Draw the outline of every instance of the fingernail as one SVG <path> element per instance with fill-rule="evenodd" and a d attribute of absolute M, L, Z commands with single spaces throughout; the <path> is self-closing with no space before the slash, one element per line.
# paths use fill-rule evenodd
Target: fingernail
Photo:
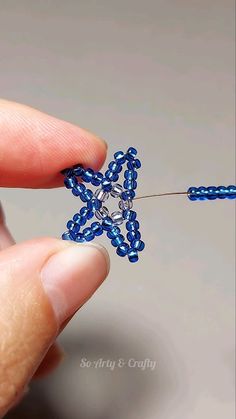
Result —
<path fill-rule="evenodd" d="M 84 132 L 86 132 L 88 136 L 93 138 L 94 141 L 98 141 L 99 142 L 104 144 L 102 145 L 105 145 L 106 150 L 108 147 L 108 145 L 106 141 L 102 138 L 96 135 L 96 136 L 90 131 L 86 130 L 88 129 L 84 129 L 83 128 Z"/>
<path fill-rule="evenodd" d="M 96 136 L 96 140 L 101 143 L 105 146 L 106 150 L 108 149 L 108 144 L 107 143 L 103 138 Z"/>
<path fill-rule="evenodd" d="M 46 293 L 51 303 L 59 325 L 69 317 L 73 315 L 78 308 L 82 306 L 87 299 L 91 296 L 103 281 L 109 272 L 109 258 L 106 251 L 102 246 L 88 244 L 82 245 L 66 244 L 66 248 L 51 256 L 44 266 L 41 271 L 41 279 Z"/>
<path fill-rule="evenodd" d="M 104 144 L 106 148 L 107 150 L 108 148 L 108 144 L 107 143 L 103 138 L 99 137 L 99 138 Z"/>

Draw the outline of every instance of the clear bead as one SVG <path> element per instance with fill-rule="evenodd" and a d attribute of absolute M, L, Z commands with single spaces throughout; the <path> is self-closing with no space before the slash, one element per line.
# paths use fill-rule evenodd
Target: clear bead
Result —
<path fill-rule="evenodd" d="M 122 213 L 120 211 L 116 211 L 112 213 L 111 216 L 112 220 L 114 224 L 114 225 L 118 225 L 122 224 L 124 220 L 123 217 Z"/>
<path fill-rule="evenodd" d="M 102 189 L 98 189 L 95 191 L 95 195 L 96 197 L 99 201 L 104 202 L 108 199 L 109 195 L 110 194 Z"/>
<path fill-rule="evenodd" d="M 132 209 L 133 205 L 133 201 L 129 199 L 129 200 L 124 201 L 124 200 L 119 201 L 119 207 L 121 210 Z"/>
<path fill-rule="evenodd" d="M 109 217 L 109 210 L 104 206 L 99 209 L 101 210 L 97 210 L 95 213 L 96 218 L 100 220 L 107 217 L 108 215 Z"/>
<path fill-rule="evenodd" d="M 122 192 L 123 192 L 123 188 L 120 184 L 117 184 L 113 185 L 111 192 L 111 196 L 114 197 L 119 197 Z"/>

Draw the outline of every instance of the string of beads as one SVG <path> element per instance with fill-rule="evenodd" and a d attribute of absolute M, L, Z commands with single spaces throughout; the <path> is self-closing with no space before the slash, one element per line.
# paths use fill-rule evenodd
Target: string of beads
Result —
<path fill-rule="evenodd" d="M 141 167 L 141 163 L 137 156 L 137 150 L 131 146 L 126 153 L 119 151 L 114 154 L 114 159 L 110 162 L 104 175 L 100 172 L 95 172 L 91 168 L 85 169 L 80 164 L 64 170 L 61 172 L 65 176 L 64 183 L 67 189 L 71 189 L 73 195 L 80 198 L 85 204 L 73 217 L 67 224 L 67 231 L 62 235 L 62 239 L 67 240 L 72 240 L 80 243 L 93 240 L 97 236 L 101 236 L 104 232 L 111 241 L 112 246 L 116 247 L 116 254 L 122 257 L 127 256 L 130 262 L 138 262 L 138 253 L 144 249 L 145 245 L 141 239 L 141 235 L 139 229 L 139 223 L 137 220 L 137 213 L 132 209 L 137 187 L 137 179 L 138 175 L 137 170 Z M 104 204 L 110 197 L 119 199 L 118 205 L 119 210 L 110 213 L 108 209 Z M 94 192 L 86 187 L 78 178 L 86 183 L 90 183 L 94 186 L 99 187 Z M 125 164 L 127 169 L 124 172 L 124 177 L 123 186 L 118 183 L 119 178 Z M 126 224 L 126 241 L 119 226 L 125 222 Z M 98 218 L 90 226 L 82 229 L 92 217 Z"/>
<path fill-rule="evenodd" d="M 195 201 L 199 200 L 201 201 L 205 200 L 226 199 L 236 199 L 236 186 L 234 185 L 229 185 L 228 187 L 222 186 L 214 187 L 216 186 L 203 187 L 205 186 L 195 187 L 190 187 L 187 192 L 187 196 L 191 201 Z"/>

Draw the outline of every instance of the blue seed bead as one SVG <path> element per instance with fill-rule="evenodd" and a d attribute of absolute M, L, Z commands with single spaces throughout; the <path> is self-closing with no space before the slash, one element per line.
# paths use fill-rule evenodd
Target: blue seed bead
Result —
<path fill-rule="evenodd" d="M 87 217 L 86 215 L 87 220 L 89 220 L 93 218 L 94 216 L 94 211 L 89 209 L 87 213 Z"/>
<path fill-rule="evenodd" d="M 128 241 L 132 243 L 135 240 L 140 240 L 141 236 L 141 235 L 139 231 L 130 231 L 127 233 L 127 237 Z"/>
<path fill-rule="evenodd" d="M 102 222 L 102 226 L 104 230 L 108 231 L 109 230 L 113 227 L 113 222 L 111 218 L 110 217 L 106 217 Z"/>
<path fill-rule="evenodd" d="M 100 226 L 96 231 L 95 234 L 97 236 L 99 236 L 103 234 L 103 229 L 101 225 Z"/>
<path fill-rule="evenodd" d="M 70 232 L 66 231 L 68 232 L 64 232 L 62 235 L 62 240 L 71 240 L 70 236 Z"/>
<path fill-rule="evenodd" d="M 219 199 L 225 199 L 227 195 L 226 194 L 226 187 L 222 186 L 218 186 L 220 187 L 217 187 L 217 195 Z"/>
<path fill-rule="evenodd" d="M 116 173 L 114 173 L 112 177 L 112 182 L 117 182 L 119 178 L 119 175 Z"/>
<path fill-rule="evenodd" d="M 135 196 L 136 195 L 134 190 L 130 190 L 126 191 L 127 193 L 128 199 L 131 199 L 132 200 Z"/>
<path fill-rule="evenodd" d="M 96 173 L 95 173 L 91 181 L 91 183 L 95 186 L 100 186 L 103 179 L 103 174 L 99 172 L 98 172 Z"/>
<path fill-rule="evenodd" d="M 75 223 L 74 227 L 73 228 L 73 232 L 76 234 L 78 234 L 80 230 L 80 226 L 81 227 L 79 223 Z"/>
<path fill-rule="evenodd" d="M 134 180 L 125 180 L 123 186 L 124 184 L 124 188 L 129 190 L 132 191 L 137 188 L 137 182 Z"/>
<path fill-rule="evenodd" d="M 194 201 L 198 200 L 197 193 L 197 189 L 199 188 L 194 187 L 190 187 L 187 192 L 187 194 L 188 198 L 192 201 Z"/>
<path fill-rule="evenodd" d="M 84 202 L 87 202 L 91 200 L 93 197 L 93 192 L 91 190 L 87 189 L 80 195 L 80 199 Z"/>
<path fill-rule="evenodd" d="M 119 179 L 119 175 L 116 173 L 111 172 L 113 171 L 107 170 L 105 173 L 105 175 L 106 179 L 110 182 L 115 182 Z"/>
<path fill-rule="evenodd" d="M 133 147 L 129 147 L 129 149 L 127 151 L 127 155 L 132 156 L 134 159 L 137 154 L 137 150 Z"/>
<path fill-rule="evenodd" d="M 129 170 L 133 170 L 141 168 L 141 163 L 139 159 L 134 159 L 136 160 L 132 160 L 128 161 L 127 166 L 127 167 Z"/>
<path fill-rule="evenodd" d="M 84 172 L 81 177 L 85 182 L 91 182 L 93 178 L 94 174 L 94 171 L 93 170 L 89 168 L 89 169 L 84 170 Z"/>
<path fill-rule="evenodd" d="M 196 195 L 199 200 L 205 200 L 209 199 L 207 197 L 208 191 L 207 193 L 207 188 L 203 186 L 199 186 L 201 187 L 197 188 Z"/>
<path fill-rule="evenodd" d="M 121 165 L 117 162 L 115 161 L 111 161 L 108 166 L 109 170 L 114 173 L 120 173 L 120 172 L 122 169 Z"/>
<path fill-rule="evenodd" d="M 109 170 L 113 172 L 116 172 L 116 170 L 119 165 L 117 162 L 113 161 L 111 161 L 108 165 Z"/>
<path fill-rule="evenodd" d="M 120 234 L 121 235 L 119 235 L 115 238 L 111 240 L 111 244 L 115 247 L 117 247 L 121 245 L 122 243 L 123 245 L 124 240 L 124 236 Z"/>
<path fill-rule="evenodd" d="M 124 173 L 124 175 L 125 179 L 130 180 L 136 180 L 137 178 L 137 172 L 133 170 L 126 170 Z"/>
<path fill-rule="evenodd" d="M 80 165 L 77 165 L 73 166 L 73 172 L 75 176 L 81 176 L 84 172 L 84 168 Z"/>
<path fill-rule="evenodd" d="M 128 199 L 127 191 L 125 191 L 121 193 L 121 198 L 123 201 L 127 201 Z"/>
<path fill-rule="evenodd" d="M 79 189 L 78 191 L 77 184 L 76 186 L 72 188 L 72 194 L 75 196 L 79 196 L 80 194 Z"/>
<path fill-rule="evenodd" d="M 76 240 L 76 235 L 71 229 L 69 235 L 70 233 L 70 239 L 74 241 Z"/>
<path fill-rule="evenodd" d="M 67 189 L 71 189 L 77 185 L 77 178 L 74 176 L 72 176 L 64 179 L 64 183 Z"/>
<path fill-rule="evenodd" d="M 66 168 L 62 170 L 61 173 L 63 175 L 67 177 L 70 177 L 74 175 L 72 174 L 74 174 L 72 169 L 70 168 Z"/>
<path fill-rule="evenodd" d="M 208 196 L 207 194 L 207 196 L 209 200 L 213 200 L 217 198 L 217 191 L 216 187 L 212 186 L 211 186 L 207 187 Z"/>
<path fill-rule="evenodd" d="M 130 191 L 126 191 L 122 192 L 121 196 L 122 200 L 126 201 L 130 199 L 132 200 L 135 196 L 135 192 L 132 190 L 128 190 Z"/>
<path fill-rule="evenodd" d="M 92 229 L 90 228 L 85 228 L 83 231 L 83 235 L 86 241 L 92 241 L 94 239 L 95 235 Z"/>
<path fill-rule="evenodd" d="M 78 191 L 80 194 L 84 193 L 86 189 L 86 186 L 84 184 L 80 183 L 78 183 L 75 187 Z"/>
<path fill-rule="evenodd" d="M 105 172 L 105 176 L 107 180 L 112 181 L 113 173 L 112 171 L 108 170 Z"/>
<path fill-rule="evenodd" d="M 131 200 L 135 197 L 136 194 L 134 190 L 129 190 L 128 192 L 127 190 L 128 199 L 132 199 Z"/>
<path fill-rule="evenodd" d="M 72 230 L 75 224 L 72 220 L 70 220 L 68 221 L 66 227 L 67 225 L 68 230 Z"/>
<path fill-rule="evenodd" d="M 112 190 L 112 186 L 111 182 L 106 179 L 103 179 L 102 184 L 102 188 L 104 191 L 109 192 Z"/>
<path fill-rule="evenodd" d="M 97 200 L 99 199 L 94 198 L 90 200 L 87 204 L 87 208 L 93 211 L 99 210 L 100 209 L 102 205 L 101 201 Z"/>
<path fill-rule="evenodd" d="M 111 239 L 116 238 L 121 232 L 120 228 L 116 226 L 115 226 L 111 228 L 112 229 L 107 232 L 107 237 Z"/>
<path fill-rule="evenodd" d="M 79 223 L 81 218 L 81 214 L 76 213 L 73 217 L 73 221 L 76 223 Z"/>
<path fill-rule="evenodd" d="M 131 161 L 133 161 L 134 160 L 137 153 L 137 150 L 132 147 L 130 147 L 127 152 L 126 155 L 126 160 Z"/>
<path fill-rule="evenodd" d="M 119 256 L 124 257 L 127 255 L 129 249 L 129 245 L 126 243 L 122 243 L 119 247 L 118 245 L 116 252 Z"/>
<path fill-rule="evenodd" d="M 94 222 L 91 224 L 91 228 L 96 236 L 99 236 L 103 234 L 103 229 L 100 223 L 98 222 Z"/>
<path fill-rule="evenodd" d="M 128 258 L 130 262 L 134 263 L 138 261 L 138 254 L 137 250 L 131 248 L 131 249 L 128 250 Z"/>
<path fill-rule="evenodd" d="M 134 161 L 128 161 L 127 166 L 128 170 L 134 171 L 135 169 L 135 165 Z"/>
<path fill-rule="evenodd" d="M 227 188 L 229 192 L 228 193 L 227 198 L 230 199 L 236 199 L 236 186 L 234 185 L 229 185 Z"/>
<path fill-rule="evenodd" d="M 94 212 L 86 207 L 82 207 L 80 211 L 81 219 L 83 216 L 86 220 L 92 219 L 90 218 L 93 218 L 94 214 Z M 81 224 L 81 220 L 80 218 L 80 225 L 84 225 L 85 224 Z"/>
<path fill-rule="evenodd" d="M 81 216 L 85 216 L 86 217 L 88 211 L 87 207 L 82 207 L 80 210 L 80 214 Z"/>
<path fill-rule="evenodd" d="M 139 229 L 139 222 L 135 220 L 136 221 L 129 221 L 126 223 L 126 227 L 128 231 L 134 231 Z"/>
<path fill-rule="evenodd" d="M 122 214 L 123 214 L 123 218 L 128 220 L 130 221 L 134 221 L 136 219 L 137 215 L 137 213 L 135 211 L 131 210 L 124 210 Z"/>
<path fill-rule="evenodd" d="M 127 161 L 134 161 L 134 157 L 130 154 L 128 153 L 127 152 L 125 156 Z"/>
<path fill-rule="evenodd" d="M 134 167 L 137 169 L 141 168 L 141 163 L 139 159 L 135 159 L 133 165 L 134 163 Z"/>
<path fill-rule="evenodd" d="M 137 250 L 138 251 L 142 251 L 145 247 L 145 243 L 141 240 L 135 240 L 131 242 L 131 246 L 132 248 Z"/>
<path fill-rule="evenodd" d="M 85 236 L 84 238 L 83 234 L 79 233 L 80 234 L 77 234 L 75 241 L 79 243 L 82 243 L 86 241 Z"/>
<path fill-rule="evenodd" d="M 80 197 L 83 202 L 87 202 L 86 194 L 85 196 L 83 192 L 80 196 Z"/>
<path fill-rule="evenodd" d="M 80 223 L 79 222 L 80 226 L 81 226 L 85 225 L 87 221 L 87 217 L 85 216 L 81 216 Z"/>
<path fill-rule="evenodd" d="M 121 151 L 119 151 L 115 153 L 114 156 L 115 161 L 121 164 L 124 164 L 126 159 L 126 158 L 125 154 Z"/>

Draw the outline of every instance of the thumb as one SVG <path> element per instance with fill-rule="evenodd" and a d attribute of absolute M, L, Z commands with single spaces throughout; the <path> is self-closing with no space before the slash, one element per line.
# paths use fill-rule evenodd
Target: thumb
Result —
<path fill-rule="evenodd" d="M 0 418 L 12 406 L 21 395 L 56 336 L 63 322 L 75 313 L 94 292 L 108 274 L 108 256 L 105 250 L 101 247 L 93 245 L 81 245 L 54 239 L 39 239 L 10 247 L 0 253 Z"/>

